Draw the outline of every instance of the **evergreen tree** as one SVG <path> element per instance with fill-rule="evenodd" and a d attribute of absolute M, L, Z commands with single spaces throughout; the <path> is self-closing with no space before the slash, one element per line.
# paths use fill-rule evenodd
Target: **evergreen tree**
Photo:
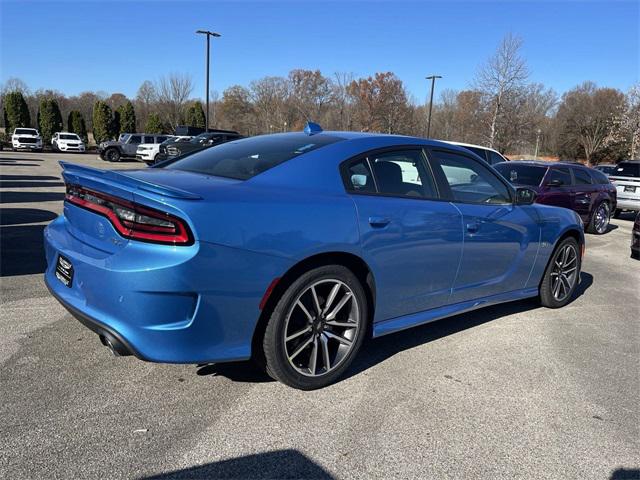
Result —
<path fill-rule="evenodd" d="M 26 102 L 21 92 L 15 91 L 7 93 L 4 97 L 4 104 L 3 113 L 5 122 L 6 132 L 10 135 L 16 127 L 31 127 L 31 120 L 29 110 Z"/>
<path fill-rule="evenodd" d="M 114 133 L 113 129 L 114 123 L 114 116 L 112 110 L 105 102 L 99 100 L 95 102 L 93 110 L 93 131 L 94 141 L 98 144 L 114 137 Z"/>
<path fill-rule="evenodd" d="M 202 104 L 200 101 L 195 101 L 188 109 L 186 115 L 186 124 L 189 126 L 201 128 L 205 128 L 206 119 Z"/>
<path fill-rule="evenodd" d="M 148 118 L 145 128 L 145 133 L 156 134 L 164 133 L 164 127 L 159 115 L 155 113 L 151 113 Z"/>
<path fill-rule="evenodd" d="M 40 102 L 37 118 L 39 131 L 43 139 L 43 143 L 47 144 L 51 144 L 51 139 L 54 133 L 59 132 L 63 130 L 63 125 L 62 116 L 57 101 L 52 98 L 43 98 Z"/>
<path fill-rule="evenodd" d="M 76 133 L 85 143 L 88 141 L 86 125 L 84 118 L 79 110 L 73 110 L 69 113 L 67 126 L 69 132 Z"/>
<path fill-rule="evenodd" d="M 129 100 L 126 103 L 118 107 L 117 111 L 119 119 L 119 133 L 136 133 L 136 118 L 134 109 L 133 105 Z"/>

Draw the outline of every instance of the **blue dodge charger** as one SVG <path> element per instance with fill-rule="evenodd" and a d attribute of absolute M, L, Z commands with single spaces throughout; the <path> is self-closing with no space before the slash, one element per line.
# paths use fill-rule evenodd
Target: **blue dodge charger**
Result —
<path fill-rule="evenodd" d="M 582 222 L 572 210 L 533 204 L 535 193 L 527 188 L 515 188 L 472 152 L 449 144 L 409 137 L 347 132 L 325 132 L 313 123 L 302 132 L 260 136 L 233 141 L 150 168 L 124 171 L 107 171 L 61 162 L 66 189 L 63 214 L 45 229 L 46 283 L 54 297 L 116 353 L 155 362 L 200 363 L 258 359 L 272 377 L 294 388 L 315 389 L 335 381 L 348 368 L 368 335 L 376 337 L 485 306 L 536 296 L 545 307 L 560 308 L 571 300 L 579 281 L 584 242 Z"/>

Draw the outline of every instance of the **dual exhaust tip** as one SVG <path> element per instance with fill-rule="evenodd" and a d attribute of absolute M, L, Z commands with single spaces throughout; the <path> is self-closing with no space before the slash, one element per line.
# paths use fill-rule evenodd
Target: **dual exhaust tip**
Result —
<path fill-rule="evenodd" d="M 111 351 L 114 356 L 128 356 L 132 354 L 125 345 L 114 337 L 106 333 L 99 336 L 101 343 L 105 346 Z"/>

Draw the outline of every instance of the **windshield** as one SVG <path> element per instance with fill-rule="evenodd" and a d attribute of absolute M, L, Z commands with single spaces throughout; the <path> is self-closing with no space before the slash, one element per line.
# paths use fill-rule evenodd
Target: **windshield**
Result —
<path fill-rule="evenodd" d="M 518 164 L 514 162 L 506 162 L 495 165 L 494 168 L 502 175 L 514 185 L 539 186 L 546 172 L 547 167 L 536 165 L 532 165 Z"/>
<path fill-rule="evenodd" d="M 609 174 L 612 176 L 631 177 L 636 178 L 640 178 L 640 162 L 622 162 L 617 165 L 614 171 Z"/>
<path fill-rule="evenodd" d="M 60 137 L 60 139 L 65 140 L 76 140 L 76 141 L 80 140 L 78 136 L 74 134 L 61 134 Z"/>
<path fill-rule="evenodd" d="M 319 135 L 311 136 L 301 133 L 280 135 L 267 135 L 247 138 L 221 144 L 182 158 L 168 164 L 163 168 L 182 170 L 223 177 L 246 180 L 297 156 L 310 152 L 326 145 L 337 142 L 343 139 L 327 135 Z"/>
<path fill-rule="evenodd" d="M 16 128 L 14 134 L 37 135 L 37 130 L 33 129 L 21 128 Z"/>
<path fill-rule="evenodd" d="M 203 133 L 196 136 L 190 140 L 190 144 L 191 143 L 199 144 L 211 138 L 212 134 L 210 133 Z"/>

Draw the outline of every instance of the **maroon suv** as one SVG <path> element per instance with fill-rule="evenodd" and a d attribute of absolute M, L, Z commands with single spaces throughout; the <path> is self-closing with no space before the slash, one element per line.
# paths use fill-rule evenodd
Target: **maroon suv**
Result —
<path fill-rule="evenodd" d="M 495 165 L 495 169 L 514 185 L 530 187 L 537 192 L 536 203 L 565 207 L 576 211 L 580 216 L 588 232 L 592 233 L 601 234 L 607 231 L 611 214 L 615 210 L 617 202 L 616 189 L 610 182 L 606 175 L 599 171 L 578 164 L 558 162 L 554 163 L 538 161 L 514 161 Z"/>

